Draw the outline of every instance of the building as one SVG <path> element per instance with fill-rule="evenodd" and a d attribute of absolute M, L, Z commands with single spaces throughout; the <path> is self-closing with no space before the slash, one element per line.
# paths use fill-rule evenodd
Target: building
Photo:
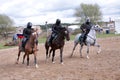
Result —
<path fill-rule="evenodd" d="M 115 19 L 115 34 L 120 34 L 120 19 Z"/>

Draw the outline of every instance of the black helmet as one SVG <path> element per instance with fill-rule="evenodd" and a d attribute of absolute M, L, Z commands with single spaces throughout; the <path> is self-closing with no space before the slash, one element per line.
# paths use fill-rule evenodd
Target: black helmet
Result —
<path fill-rule="evenodd" d="M 27 28 L 31 28 L 32 27 L 32 23 L 30 22 L 27 23 Z"/>
<path fill-rule="evenodd" d="M 56 25 L 60 25 L 61 24 L 61 20 L 59 19 L 56 20 Z"/>
<path fill-rule="evenodd" d="M 90 23 L 90 18 L 89 17 L 86 19 L 86 23 Z"/>

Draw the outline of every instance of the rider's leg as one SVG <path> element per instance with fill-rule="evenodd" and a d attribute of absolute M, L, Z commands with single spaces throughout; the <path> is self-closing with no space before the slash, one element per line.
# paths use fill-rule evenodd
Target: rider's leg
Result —
<path fill-rule="evenodd" d="M 80 39 L 80 43 L 81 45 L 84 41 L 85 32 L 84 34 L 83 32 L 80 38 L 82 39 Z"/>
<path fill-rule="evenodd" d="M 24 45 L 25 39 L 23 37 L 22 42 L 22 47 L 24 47 Z"/>
<path fill-rule="evenodd" d="M 28 39 L 27 38 L 23 38 L 22 43 L 22 47 L 25 48 L 25 45 Z"/>
<path fill-rule="evenodd" d="M 83 42 L 85 42 L 87 37 L 87 35 L 85 33 L 83 40 Z"/>
<path fill-rule="evenodd" d="M 85 42 L 88 34 L 90 30 L 89 28 L 84 35 L 83 42 Z"/>
<path fill-rule="evenodd" d="M 48 45 L 51 45 L 53 37 L 51 36 L 53 35 L 51 35 L 48 41 Z"/>

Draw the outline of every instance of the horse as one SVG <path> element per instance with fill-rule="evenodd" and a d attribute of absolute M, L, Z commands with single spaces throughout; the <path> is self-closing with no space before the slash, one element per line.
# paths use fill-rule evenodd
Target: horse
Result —
<path fill-rule="evenodd" d="M 86 42 L 81 44 L 80 43 L 81 35 L 83 34 L 80 33 L 75 36 L 74 42 L 74 46 L 70 57 L 74 56 L 73 55 L 73 53 L 77 45 L 80 44 L 80 51 L 80 57 L 82 57 L 82 49 L 85 44 L 87 47 L 87 56 L 86 56 L 88 60 L 89 58 L 89 48 L 90 46 L 94 46 L 98 47 L 98 49 L 97 53 L 100 53 L 101 52 L 101 48 L 99 44 L 97 42 L 96 35 L 96 31 L 100 30 L 101 29 L 97 26 L 93 25 L 90 30 L 90 32 L 89 32 L 85 41 Z"/>
<path fill-rule="evenodd" d="M 30 54 L 34 54 L 34 59 L 35 67 L 38 68 L 37 59 L 36 55 L 37 57 L 37 50 L 38 52 L 37 47 L 36 41 L 38 37 L 38 36 L 37 32 L 33 32 L 30 36 L 30 37 L 25 46 L 25 49 L 22 48 L 22 44 L 19 45 L 19 49 L 17 61 L 16 63 L 18 64 L 21 51 L 22 52 L 26 53 L 23 55 L 23 62 L 22 63 L 24 64 L 25 57 L 27 56 L 27 66 L 29 66 L 29 56 Z"/>
<path fill-rule="evenodd" d="M 63 27 L 61 31 L 57 36 L 57 37 L 53 39 L 51 45 L 49 45 L 49 42 L 48 42 L 51 35 L 48 36 L 45 43 L 46 55 L 46 62 L 47 60 L 50 56 L 50 53 L 53 52 L 52 55 L 52 63 L 56 63 L 54 62 L 55 50 L 59 49 L 60 51 L 60 61 L 62 65 L 63 63 L 63 58 L 62 60 L 63 54 L 63 50 L 65 42 L 65 38 L 68 42 L 70 39 L 68 28 L 64 27 Z M 49 51 L 50 46 L 51 48 Z M 49 52 L 49 57 L 48 55 Z"/>

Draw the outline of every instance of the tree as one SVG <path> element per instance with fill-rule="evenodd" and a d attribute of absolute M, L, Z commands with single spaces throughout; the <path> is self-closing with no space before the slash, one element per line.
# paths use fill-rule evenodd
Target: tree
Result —
<path fill-rule="evenodd" d="M 102 11 L 101 13 L 99 5 L 95 4 L 82 4 L 84 3 L 80 4 L 80 6 L 79 7 L 75 9 L 75 16 L 77 17 L 77 21 L 82 22 L 83 23 L 88 16 L 92 22 L 95 23 L 98 21 L 100 21 L 102 18 Z"/>
<path fill-rule="evenodd" d="M 5 35 L 7 35 L 7 33 L 14 30 L 12 27 L 13 23 L 13 20 L 8 16 L 4 14 L 0 14 L 0 34 Z"/>

